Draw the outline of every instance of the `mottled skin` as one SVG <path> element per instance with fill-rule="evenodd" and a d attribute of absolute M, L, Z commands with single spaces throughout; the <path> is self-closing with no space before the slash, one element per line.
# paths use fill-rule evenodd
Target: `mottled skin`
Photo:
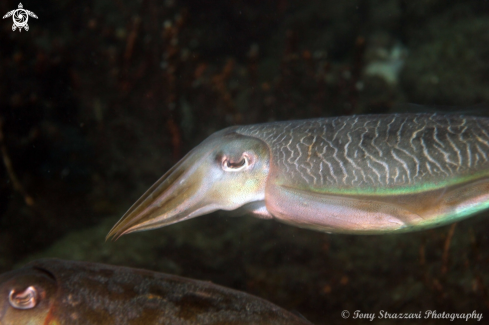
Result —
<path fill-rule="evenodd" d="M 34 261 L 21 269 L 0 275 L 0 325 L 7 325 L 103 325 L 212 324 L 311 324 L 265 300 L 240 292 L 209 283 L 150 271 L 92 263 L 65 261 L 53 259 Z M 40 302 L 33 309 L 21 310 L 13 308 L 8 301 L 9 292 L 13 289 L 21 290 L 33 285 L 41 294 Z"/>
<path fill-rule="evenodd" d="M 489 119 L 485 118 L 430 114 L 396 114 L 392 115 L 367 115 L 278 122 L 228 128 L 213 135 L 194 150 L 150 189 L 128 212 L 108 235 L 119 236 L 129 232 L 155 228 L 204 214 L 191 207 L 192 196 L 183 196 L 170 207 L 161 197 L 180 189 L 174 184 L 198 184 L 212 182 L 214 188 L 220 188 L 224 194 L 203 198 L 208 188 L 195 186 L 195 191 L 199 193 L 199 206 L 213 206 L 206 213 L 217 209 L 232 210 L 240 206 L 263 217 L 272 218 L 301 227 L 330 232 L 355 233 L 379 233 L 423 229 L 455 221 L 487 208 L 489 204 Z M 221 157 L 228 155 L 236 162 L 247 152 L 256 162 L 266 165 L 257 173 L 253 164 L 232 174 L 240 174 L 240 178 L 230 178 L 229 168 L 224 173 Z M 229 186 L 237 184 L 255 195 L 245 197 Z M 201 165 L 199 175 L 189 173 L 182 175 L 192 165 Z M 255 186 L 246 186 L 246 180 L 255 180 Z M 214 159 L 202 159 L 203 152 Z M 232 197 L 233 207 L 227 203 Z"/>

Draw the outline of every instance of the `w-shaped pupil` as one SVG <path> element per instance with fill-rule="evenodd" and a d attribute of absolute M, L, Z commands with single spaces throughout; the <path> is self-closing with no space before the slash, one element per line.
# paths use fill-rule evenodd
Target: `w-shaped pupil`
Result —
<path fill-rule="evenodd" d="M 242 167 L 245 163 L 246 162 L 245 158 L 240 158 L 242 159 L 237 162 L 234 162 L 228 159 L 226 163 L 227 167 L 236 169 L 237 168 Z"/>

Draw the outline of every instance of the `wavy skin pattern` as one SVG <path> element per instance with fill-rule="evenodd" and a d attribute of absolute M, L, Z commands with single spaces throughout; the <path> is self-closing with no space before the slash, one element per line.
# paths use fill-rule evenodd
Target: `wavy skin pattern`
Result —
<path fill-rule="evenodd" d="M 489 119 L 485 118 L 432 114 L 398 114 L 394 115 L 367 115 L 268 123 L 239 127 L 235 132 L 261 139 L 269 145 L 272 155 L 272 163 L 278 168 L 282 182 L 317 191 L 347 193 L 391 194 L 396 191 L 407 193 L 435 189 L 459 183 L 489 174 Z"/>

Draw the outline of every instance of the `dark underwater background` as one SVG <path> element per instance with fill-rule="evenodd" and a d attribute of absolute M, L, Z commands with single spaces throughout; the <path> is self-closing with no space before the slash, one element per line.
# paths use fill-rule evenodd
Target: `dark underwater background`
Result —
<path fill-rule="evenodd" d="M 112 226 L 146 189 L 193 147 L 215 131 L 231 125 L 304 118 L 393 112 L 458 111 L 487 115 L 488 109 L 478 104 L 489 102 L 489 1 L 405 0 L 274 0 L 97 0 L 81 1 L 63 0 L 59 1 L 23 1 L 24 8 L 33 11 L 39 18 L 29 18 L 30 31 L 12 32 L 12 19 L 0 20 L 0 194 L 0 273 L 40 257 L 55 257 L 144 268 L 209 281 L 257 295 L 300 314 L 315 324 L 366 324 L 370 321 L 340 317 L 343 310 L 378 313 L 381 309 L 392 313 L 432 311 L 454 313 L 482 313 L 487 322 L 489 315 L 489 212 L 443 228 L 405 234 L 365 236 L 331 235 L 246 216 L 232 217 L 220 212 L 156 230 L 127 235 L 112 243 L 104 238 Z M 442 324 L 448 320 L 397 321 L 375 319 L 375 324 Z M 18 1 L 1 1 L 0 15 L 18 7 Z"/>

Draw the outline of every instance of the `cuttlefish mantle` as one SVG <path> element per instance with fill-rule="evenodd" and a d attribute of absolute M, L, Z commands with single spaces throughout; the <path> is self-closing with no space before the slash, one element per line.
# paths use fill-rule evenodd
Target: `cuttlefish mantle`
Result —
<path fill-rule="evenodd" d="M 264 218 L 273 218 L 292 225 L 326 232 L 360 234 L 400 232 L 429 228 L 453 222 L 474 214 L 489 207 L 489 118 L 431 114 L 396 114 L 392 115 L 365 115 L 278 122 L 228 128 L 214 134 L 191 151 L 148 190 L 127 212 L 109 233 L 108 237 L 116 237 L 133 232 L 157 228 L 220 210 L 246 210 Z"/>

